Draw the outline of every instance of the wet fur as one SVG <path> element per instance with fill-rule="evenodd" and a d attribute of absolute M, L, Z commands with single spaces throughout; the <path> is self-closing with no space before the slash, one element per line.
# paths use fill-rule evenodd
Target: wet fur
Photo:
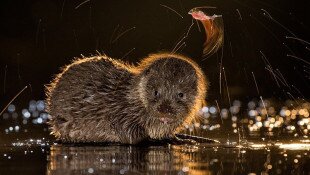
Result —
<path fill-rule="evenodd" d="M 167 53 L 153 54 L 143 60 L 136 66 L 113 59 L 103 55 L 87 58 L 77 59 L 63 69 L 46 88 L 48 113 L 51 115 L 50 126 L 53 134 L 60 140 L 67 142 L 116 142 L 130 144 L 135 144 L 149 138 L 151 139 L 160 140 L 174 137 L 174 134 L 179 132 L 184 124 L 191 122 L 203 104 L 205 97 L 207 87 L 205 77 L 198 65 L 188 58 L 180 55 Z M 174 123 L 166 124 L 162 123 L 157 119 L 160 114 L 155 111 L 161 103 L 165 103 L 160 99 L 170 99 L 170 104 L 173 110 L 170 117 L 175 119 Z M 174 101 L 174 97 L 176 85 L 181 87 L 187 97 L 182 100 Z M 155 101 L 153 95 L 153 89 L 160 84 L 163 96 Z"/>

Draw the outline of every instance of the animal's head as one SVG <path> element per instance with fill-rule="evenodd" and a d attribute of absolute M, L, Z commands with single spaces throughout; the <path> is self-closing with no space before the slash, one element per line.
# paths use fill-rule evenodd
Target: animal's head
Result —
<path fill-rule="evenodd" d="M 156 55 L 156 58 L 142 61 L 145 67 L 144 68 L 140 75 L 140 81 L 139 85 L 141 90 L 140 94 L 147 111 L 151 114 L 149 122 L 153 123 L 153 125 L 161 127 L 161 131 L 166 129 L 172 132 L 183 123 L 194 115 L 201 105 L 201 101 L 205 98 L 205 80 L 201 70 L 199 69 L 197 65 L 187 58 L 172 54 L 168 55 L 165 54 L 160 56 Z M 153 132 L 161 132 L 159 131 L 150 131 Z"/>

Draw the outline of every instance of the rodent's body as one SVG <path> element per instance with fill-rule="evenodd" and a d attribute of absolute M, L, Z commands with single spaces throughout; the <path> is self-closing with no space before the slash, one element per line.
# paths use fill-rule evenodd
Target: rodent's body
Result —
<path fill-rule="evenodd" d="M 203 73 L 197 65 L 190 59 L 186 57 L 174 54 L 154 54 L 142 60 L 138 66 L 133 66 L 105 56 L 99 56 L 88 58 L 82 58 L 65 67 L 62 73 L 58 74 L 52 82 L 47 88 L 47 103 L 48 111 L 51 116 L 50 124 L 53 133 L 58 139 L 69 142 L 114 142 L 135 144 L 149 138 L 159 140 L 174 137 L 174 134 L 180 131 L 182 125 L 192 120 L 202 105 L 206 92 L 206 81 Z"/>

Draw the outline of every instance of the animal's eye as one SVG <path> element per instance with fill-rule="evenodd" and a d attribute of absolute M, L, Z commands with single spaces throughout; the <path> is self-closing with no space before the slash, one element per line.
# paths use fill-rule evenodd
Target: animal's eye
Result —
<path fill-rule="evenodd" d="M 182 93 L 178 93 L 178 97 L 181 98 L 185 97 L 184 96 L 184 94 Z"/>
<path fill-rule="evenodd" d="M 154 91 L 154 95 L 155 97 L 159 97 L 159 92 L 158 91 Z"/>

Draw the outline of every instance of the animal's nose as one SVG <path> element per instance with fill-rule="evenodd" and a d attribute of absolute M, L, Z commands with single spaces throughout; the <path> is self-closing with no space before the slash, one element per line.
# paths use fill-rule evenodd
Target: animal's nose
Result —
<path fill-rule="evenodd" d="M 165 114 L 170 113 L 172 114 L 173 113 L 173 109 L 170 104 L 169 102 L 165 101 L 163 103 L 158 106 L 157 110 L 161 113 Z"/>

